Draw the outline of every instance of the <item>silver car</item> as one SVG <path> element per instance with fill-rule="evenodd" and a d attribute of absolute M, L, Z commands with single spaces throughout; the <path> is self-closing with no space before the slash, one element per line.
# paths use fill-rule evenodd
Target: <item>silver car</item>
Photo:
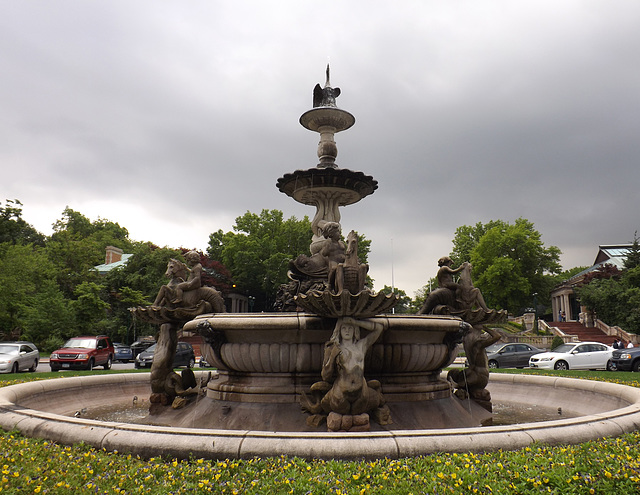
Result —
<path fill-rule="evenodd" d="M 540 349 L 529 344 L 523 343 L 503 343 L 501 344 L 494 344 L 486 348 L 488 363 L 490 368 L 524 368 L 529 366 L 529 361 L 530 357 L 536 354 L 544 352 L 544 349 Z"/>
<path fill-rule="evenodd" d="M 39 352 L 35 345 L 30 342 L 19 341 L 21 342 L 0 342 L 0 373 L 16 373 L 22 370 L 28 370 L 32 372 L 36 371 L 40 357 Z"/>

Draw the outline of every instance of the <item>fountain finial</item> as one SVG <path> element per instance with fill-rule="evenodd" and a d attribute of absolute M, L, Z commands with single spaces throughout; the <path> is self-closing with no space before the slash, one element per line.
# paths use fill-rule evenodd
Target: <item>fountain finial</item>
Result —
<path fill-rule="evenodd" d="M 318 84 L 314 87 L 313 96 L 313 108 L 322 107 L 330 107 L 337 108 L 336 99 L 341 93 L 340 88 L 332 88 L 330 81 L 330 69 L 329 64 L 327 64 L 326 73 L 326 80 L 324 88 Z"/>

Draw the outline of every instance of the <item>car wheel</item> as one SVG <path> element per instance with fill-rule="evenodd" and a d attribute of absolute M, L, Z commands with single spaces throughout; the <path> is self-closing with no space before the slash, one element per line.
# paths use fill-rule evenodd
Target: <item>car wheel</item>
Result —
<path fill-rule="evenodd" d="M 110 369 L 112 364 L 112 359 L 110 355 L 107 361 L 103 366 L 104 370 L 108 370 Z"/>
<path fill-rule="evenodd" d="M 607 360 L 606 369 L 608 371 L 616 371 L 617 368 L 615 364 L 610 360 L 608 362 Z"/>
<path fill-rule="evenodd" d="M 499 368 L 499 365 L 497 361 L 495 360 L 490 360 L 488 364 L 489 366 L 489 368 L 494 369 Z"/>
<path fill-rule="evenodd" d="M 568 370 L 569 368 L 568 362 L 561 360 L 557 362 L 554 367 L 557 370 Z"/>
<path fill-rule="evenodd" d="M 638 360 L 633 363 L 632 370 L 635 372 L 640 372 L 640 360 Z"/>
<path fill-rule="evenodd" d="M 94 362 L 93 358 L 91 358 L 88 363 L 87 368 L 87 370 L 93 370 L 94 366 Z"/>
<path fill-rule="evenodd" d="M 18 362 L 15 362 L 12 368 L 12 373 L 18 373 L 19 371 L 19 366 Z"/>
<path fill-rule="evenodd" d="M 187 366 L 189 368 L 193 368 L 195 365 L 195 358 L 193 357 L 191 357 Z"/>
<path fill-rule="evenodd" d="M 35 372 L 37 369 L 38 364 L 38 360 L 36 359 L 33 364 L 29 369 L 30 372 Z"/>

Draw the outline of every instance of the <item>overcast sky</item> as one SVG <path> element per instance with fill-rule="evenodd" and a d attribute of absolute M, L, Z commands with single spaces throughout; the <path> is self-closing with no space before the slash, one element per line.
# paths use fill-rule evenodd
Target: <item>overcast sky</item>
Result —
<path fill-rule="evenodd" d="M 457 226 L 524 217 L 535 223 L 545 245 L 559 246 L 563 268 L 593 264 L 598 245 L 629 242 L 640 227 L 640 3 L 636 0 L 564 1 L 300 1 L 14 1 L 0 0 L 0 200 L 17 198 L 24 204 L 23 218 L 46 235 L 67 205 L 92 219 L 109 219 L 128 229 L 133 240 L 205 250 L 210 232 L 231 230 L 237 216 L 265 208 L 282 210 L 286 216 L 313 217 L 315 210 L 277 191 L 276 180 L 286 173 L 315 166 L 318 135 L 301 127 L 298 117 L 312 106 L 313 85 L 324 82 L 325 65 L 330 61 L 332 85 L 343 90 L 336 104 L 356 116 L 356 126 L 336 135 L 339 166 L 372 175 L 379 183 L 378 191 L 356 204 L 341 209 L 343 232 L 355 229 L 371 240 L 370 271 L 378 289 L 393 283 L 411 295 L 436 274 L 438 258 L 449 253 Z"/>

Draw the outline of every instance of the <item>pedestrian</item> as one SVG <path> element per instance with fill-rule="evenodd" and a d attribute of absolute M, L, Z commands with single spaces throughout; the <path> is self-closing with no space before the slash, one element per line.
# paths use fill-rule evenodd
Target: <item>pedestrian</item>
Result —
<path fill-rule="evenodd" d="M 633 348 L 634 346 L 632 342 L 630 340 L 626 347 L 629 348 Z"/>
<path fill-rule="evenodd" d="M 611 346 L 615 349 L 621 349 L 621 343 L 620 339 L 616 338 Z"/>
<path fill-rule="evenodd" d="M 562 322 L 566 322 L 566 315 L 565 311 L 562 311 L 561 314 L 561 320 Z"/>

